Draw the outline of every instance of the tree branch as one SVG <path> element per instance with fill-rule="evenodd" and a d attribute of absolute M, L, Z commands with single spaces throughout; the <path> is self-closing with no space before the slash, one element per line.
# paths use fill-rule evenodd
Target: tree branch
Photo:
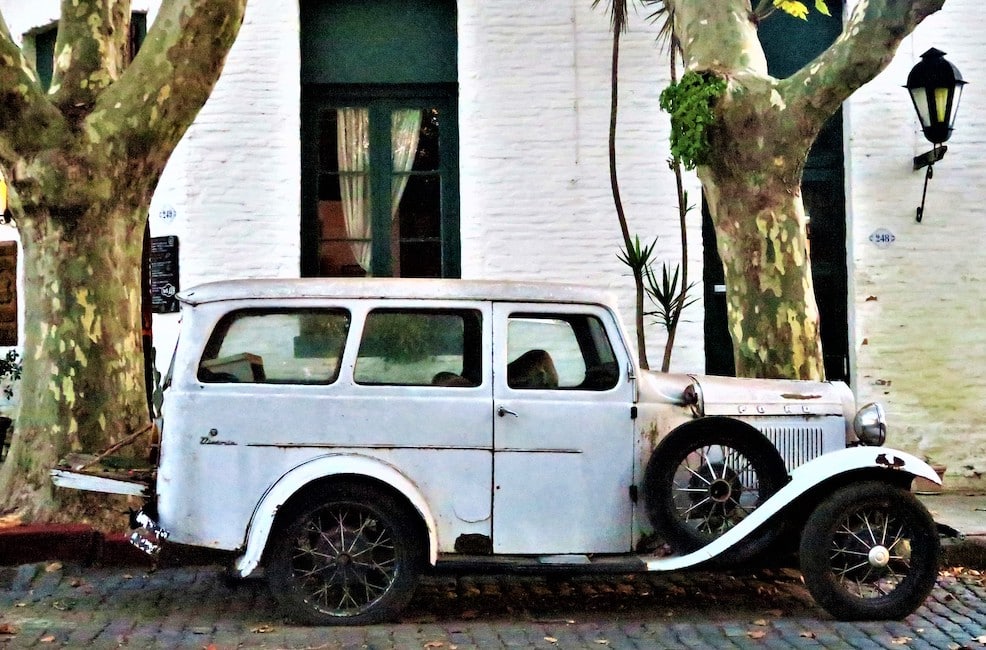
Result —
<path fill-rule="evenodd" d="M 160 154 L 153 156 L 162 167 L 173 149 L 208 98 L 222 70 L 226 56 L 241 26 L 247 0 L 164 0 L 157 17 L 135 59 L 119 80 L 102 93 L 93 112 L 86 120 L 86 128 L 99 139 L 114 137 L 126 141 L 128 150 L 153 148 Z"/>
<path fill-rule="evenodd" d="M 54 104 L 69 118 L 81 118 L 93 107 L 100 92 L 118 79 L 124 70 L 130 23 L 130 0 L 119 0 L 115 2 L 104 0 L 81 3 L 76 0 L 61 0 L 61 14 L 54 51 L 54 61 L 50 93 Z"/>
<path fill-rule="evenodd" d="M 766 76 L 767 70 L 766 59 L 758 38 L 749 0 L 666 0 L 665 5 L 670 7 L 674 22 L 674 33 L 681 45 L 686 70 L 709 71 L 728 76 L 732 73 L 750 73 Z"/>
<path fill-rule="evenodd" d="M 941 8 L 945 0 L 871 0 L 857 4 L 838 39 L 817 58 L 779 85 L 779 92 L 795 107 L 816 118 L 819 126 L 842 105 L 851 94 L 875 77 L 888 66 L 901 42 L 924 19 Z"/>
<path fill-rule="evenodd" d="M 26 59 L 18 46 L 13 40 L 2 15 L 0 15 L 0 111 L 0 159 L 7 166 L 13 166 L 23 155 L 42 149 L 42 139 L 39 135 L 47 131 L 48 127 L 59 124 L 62 120 L 57 111 L 44 95 L 33 67 Z"/>

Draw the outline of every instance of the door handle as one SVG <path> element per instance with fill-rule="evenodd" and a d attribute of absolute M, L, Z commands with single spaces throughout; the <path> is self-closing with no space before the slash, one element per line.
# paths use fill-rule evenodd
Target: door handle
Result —
<path fill-rule="evenodd" d="M 517 413 L 506 408 L 500 405 L 497 409 L 497 414 L 499 417 L 503 417 L 507 415 L 511 415 L 515 417 L 519 417 Z"/>

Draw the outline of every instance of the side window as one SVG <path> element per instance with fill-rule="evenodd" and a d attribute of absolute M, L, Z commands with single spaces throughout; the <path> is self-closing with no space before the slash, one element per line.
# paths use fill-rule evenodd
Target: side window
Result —
<path fill-rule="evenodd" d="M 201 360 L 197 374 L 200 381 L 210 383 L 261 383 L 328 384 L 337 378 L 351 316 L 344 310 L 304 310 L 243 310 L 229 314 L 220 321 L 212 335 Z"/>
<path fill-rule="evenodd" d="M 516 389 L 560 389 L 607 390 L 615 387 L 618 381 L 618 366 L 603 325 L 596 316 L 557 314 L 529 314 L 513 313 L 508 322 L 507 379 L 508 387 Z"/>
<path fill-rule="evenodd" d="M 368 314 L 354 371 L 354 379 L 357 384 L 389 385 L 467 387 L 478 386 L 482 380 L 482 344 L 481 313 L 470 310 L 440 310 L 378 309 Z"/>

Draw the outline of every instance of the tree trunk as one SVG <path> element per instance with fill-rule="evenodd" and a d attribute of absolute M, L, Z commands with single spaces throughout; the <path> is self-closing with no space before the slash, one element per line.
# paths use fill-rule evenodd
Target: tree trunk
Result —
<path fill-rule="evenodd" d="M 141 267 L 143 220 L 132 205 L 104 204 L 77 215 L 46 213 L 26 218 L 20 227 L 25 254 L 25 311 L 30 315 L 25 324 L 24 356 L 32 361 L 24 364 L 21 388 L 21 407 L 8 458 L 0 471 L 0 495 L 4 495 L 2 509 L 17 509 L 24 519 L 101 519 L 93 504 L 106 511 L 106 499 L 69 491 L 59 494 L 57 511 L 49 472 L 68 451 L 96 452 L 142 427 L 148 420 L 146 394 L 140 380 L 143 376 L 140 333 Z M 137 454 L 146 452 L 146 440 L 129 451 Z M 112 523 L 122 523 L 117 513 Z"/>
<path fill-rule="evenodd" d="M 716 178 L 703 173 L 703 184 L 716 231 L 718 251 L 724 266 L 729 330 L 732 339 L 737 376 L 776 378 L 824 379 L 824 370 L 819 333 L 819 318 L 814 295 L 806 235 L 804 208 L 798 188 L 784 187 L 776 177 L 763 177 L 763 184 L 757 186 L 752 173 L 747 180 L 735 178 Z"/>
<path fill-rule="evenodd" d="M 142 243 L 150 199 L 171 153 L 211 93 L 244 17 L 246 0 L 162 0 L 154 25 L 133 61 L 127 57 L 130 2 L 62 2 L 50 89 L 41 88 L 36 72 L 0 18 L 0 168 L 9 183 L 12 209 L 24 249 L 26 319 L 20 408 L 8 461 L 0 469 L 0 513 L 15 509 L 24 520 L 95 520 L 102 525 L 119 526 L 118 510 L 103 494 L 86 497 L 70 489 L 56 494 L 48 473 L 68 451 L 98 452 L 147 426 L 149 415 L 143 383 L 140 312 Z M 123 453 L 144 454 L 149 440 L 140 440 Z"/>

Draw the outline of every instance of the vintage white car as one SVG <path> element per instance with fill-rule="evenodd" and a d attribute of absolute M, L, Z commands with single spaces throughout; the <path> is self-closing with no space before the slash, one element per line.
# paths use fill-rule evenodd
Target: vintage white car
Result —
<path fill-rule="evenodd" d="M 938 576 L 939 538 L 932 517 L 908 490 L 914 477 L 940 482 L 932 467 L 909 454 L 883 447 L 886 430 L 882 407 L 871 404 L 856 410 L 850 388 L 840 383 L 757 380 L 641 371 L 634 359 L 609 295 L 590 288 L 566 285 L 448 280 L 393 280 L 277 279 L 208 283 L 181 293 L 182 331 L 166 383 L 159 466 L 145 481 L 60 467 L 52 473 L 58 486 L 146 496 L 134 542 L 152 553 L 164 542 L 229 551 L 235 574 L 247 577 L 261 567 L 286 615 L 310 624 L 363 624 L 393 617 L 409 601 L 420 573 L 446 561 L 473 567 L 535 567 L 619 571 L 667 571 L 747 560 L 769 549 L 796 548 L 806 584 L 819 604 L 840 619 L 904 618 L 924 601 Z"/>

